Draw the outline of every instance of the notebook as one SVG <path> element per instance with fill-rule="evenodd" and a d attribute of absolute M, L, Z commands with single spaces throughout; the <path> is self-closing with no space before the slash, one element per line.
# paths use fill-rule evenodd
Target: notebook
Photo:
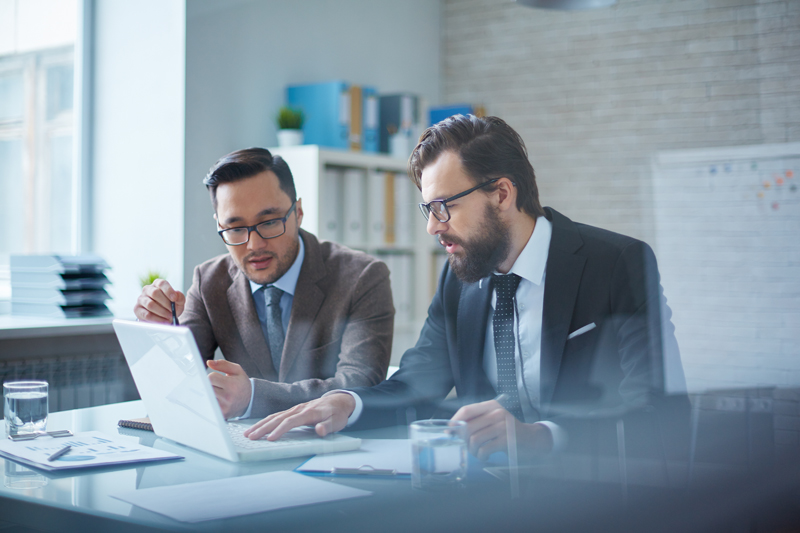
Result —
<path fill-rule="evenodd" d="M 125 419 L 118 421 L 118 426 L 121 427 L 153 432 L 154 430 L 152 425 L 148 417 L 143 418 Z"/>
<path fill-rule="evenodd" d="M 113 326 L 155 433 L 159 436 L 231 461 L 251 461 L 303 456 L 354 450 L 360 448 L 361 440 L 337 434 L 319 438 L 311 427 L 292 430 L 275 442 L 263 440 L 251 441 L 242 435 L 248 425 L 225 421 L 207 376 L 206 369 L 191 331 L 187 327 L 114 320 Z"/>

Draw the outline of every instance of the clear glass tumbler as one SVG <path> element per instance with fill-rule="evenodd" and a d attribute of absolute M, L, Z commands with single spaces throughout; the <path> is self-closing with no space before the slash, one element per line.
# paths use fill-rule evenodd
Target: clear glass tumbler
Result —
<path fill-rule="evenodd" d="M 44 381 L 17 381 L 3 383 L 4 409 L 4 415 L 7 435 L 14 435 L 24 433 L 33 433 L 39 431 L 45 431 L 48 417 L 48 383 Z"/>
<path fill-rule="evenodd" d="M 430 490 L 446 489 L 462 485 L 466 477 L 467 469 L 466 422 L 462 421 L 441 420 L 431 419 L 411 423 L 409 432 L 412 445 L 412 487 L 421 489 Z"/>

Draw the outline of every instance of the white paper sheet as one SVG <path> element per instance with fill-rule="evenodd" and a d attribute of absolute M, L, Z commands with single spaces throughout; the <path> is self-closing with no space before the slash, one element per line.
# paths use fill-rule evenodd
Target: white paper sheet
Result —
<path fill-rule="evenodd" d="M 194 483 L 120 492 L 110 495 L 117 499 L 182 522 L 198 522 L 264 512 L 293 507 L 367 496 L 373 493 L 356 489 L 287 471 L 280 471 L 261 474 Z"/>
<path fill-rule="evenodd" d="M 56 438 L 45 436 L 32 440 L 15 442 L 0 437 L 0 454 L 20 463 L 49 471 L 62 470 L 170 459 L 178 459 L 183 457 L 172 453 L 158 450 L 138 444 L 138 439 L 112 436 L 96 431 L 78 433 L 71 437 Z M 48 461 L 48 457 L 67 445 L 71 446 L 70 452 L 53 461 Z"/>
<path fill-rule="evenodd" d="M 362 439 L 361 450 L 332 454 L 315 456 L 299 467 L 297 471 L 310 472 L 330 472 L 335 468 L 357 469 L 366 465 L 377 470 L 394 470 L 399 474 L 410 474 L 412 469 L 411 441 L 407 439 Z"/>

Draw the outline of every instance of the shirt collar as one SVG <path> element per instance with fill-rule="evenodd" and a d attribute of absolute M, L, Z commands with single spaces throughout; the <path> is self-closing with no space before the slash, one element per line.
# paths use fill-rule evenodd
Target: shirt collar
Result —
<path fill-rule="evenodd" d="M 299 244 L 299 250 L 296 259 L 286 273 L 273 283 L 266 286 L 274 286 L 287 293 L 293 296 L 295 292 L 297 283 L 304 258 L 304 243 L 302 238 L 298 236 Z M 252 294 L 264 286 L 256 283 L 249 279 Z"/>
<path fill-rule="evenodd" d="M 552 234 L 552 223 L 543 216 L 539 216 L 536 221 L 534 230 L 528 242 L 519 255 L 509 272 L 517 275 L 537 285 L 541 284 L 543 280 L 549 252 L 549 247 Z"/>

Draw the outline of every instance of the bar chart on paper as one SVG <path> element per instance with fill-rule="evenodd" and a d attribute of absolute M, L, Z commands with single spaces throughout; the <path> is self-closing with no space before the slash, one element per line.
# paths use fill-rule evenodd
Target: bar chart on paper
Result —
<path fill-rule="evenodd" d="M 23 464 L 46 470 L 61 470 L 111 465 L 183 458 L 179 455 L 137 444 L 138 440 L 124 437 L 114 437 L 95 431 L 74 434 L 72 437 L 59 438 L 41 437 L 31 441 L 15 442 L 0 438 L 0 454 Z M 48 459 L 67 446 L 70 448 L 68 453 L 61 455 L 55 460 Z"/>

